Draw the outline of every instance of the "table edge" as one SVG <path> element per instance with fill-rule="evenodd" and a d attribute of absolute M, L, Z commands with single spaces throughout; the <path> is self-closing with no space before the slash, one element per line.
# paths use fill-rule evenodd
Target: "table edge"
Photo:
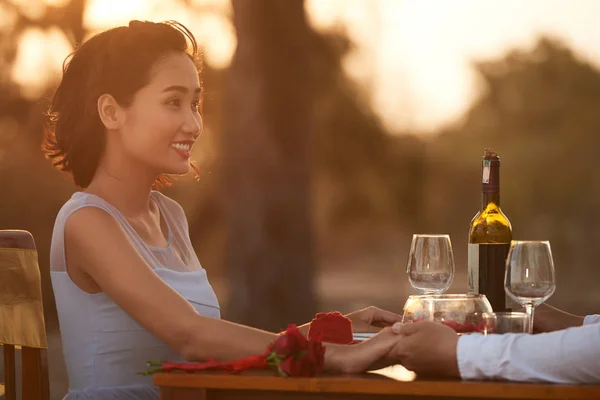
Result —
<path fill-rule="evenodd" d="M 233 390 L 291 391 L 308 393 L 371 394 L 386 394 L 452 397 L 477 397 L 515 399 L 527 398 L 532 399 L 587 399 L 600 396 L 600 386 L 526 383 L 499 381 L 468 381 L 450 380 L 446 381 L 420 380 L 405 382 L 389 379 L 366 379 L 360 375 L 304 378 L 288 378 L 273 376 L 238 375 L 191 373 L 156 373 L 152 382 L 158 387 Z"/>

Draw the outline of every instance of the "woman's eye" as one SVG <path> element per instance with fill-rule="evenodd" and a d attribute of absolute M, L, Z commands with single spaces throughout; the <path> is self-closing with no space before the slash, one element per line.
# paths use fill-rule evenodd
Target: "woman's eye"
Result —
<path fill-rule="evenodd" d="M 178 99 L 172 99 L 167 102 L 167 104 L 176 107 L 180 107 L 181 105 L 181 101 Z"/>
<path fill-rule="evenodd" d="M 198 112 L 200 111 L 200 101 L 198 100 L 196 100 L 192 102 L 191 105 L 192 110 Z"/>

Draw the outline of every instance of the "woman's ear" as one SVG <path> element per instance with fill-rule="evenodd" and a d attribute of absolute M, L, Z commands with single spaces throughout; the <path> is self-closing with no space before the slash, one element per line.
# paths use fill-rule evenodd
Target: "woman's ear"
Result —
<path fill-rule="evenodd" d="M 118 103 L 114 98 L 114 97 L 108 94 L 102 94 L 98 99 L 97 104 L 97 108 L 99 116 L 102 122 L 106 129 L 112 130 L 120 128 L 124 122 L 124 113 L 121 112 L 121 108 Z"/>

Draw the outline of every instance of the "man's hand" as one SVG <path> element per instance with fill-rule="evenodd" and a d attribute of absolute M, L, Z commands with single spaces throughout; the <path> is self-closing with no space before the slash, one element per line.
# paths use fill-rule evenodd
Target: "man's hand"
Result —
<path fill-rule="evenodd" d="M 352 328 L 354 332 L 379 332 L 382 328 L 390 326 L 397 322 L 402 322 L 402 316 L 388 311 L 382 310 L 376 307 L 371 306 L 362 310 L 356 311 L 344 316 L 352 321 Z"/>
<path fill-rule="evenodd" d="M 388 356 L 396 360 L 406 368 L 418 374 L 451 377 L 460 377 L 457 360 L 457 350 L 458 336 L 454 330 L 442 324 L 426 321 L 408 324 L 395 324 L 392 328 L 392 332 L 398 335 L 397 343 Z"/>
<path fill-rule="evenodd" d="M 534 333 L 546 332 L 550 332 L 576 326 L 581 326 L 583 323 L 584 317 L 579 316 L 565 312 L 549 305 L 544 303 L 536 307 L 534 317 Z"/>

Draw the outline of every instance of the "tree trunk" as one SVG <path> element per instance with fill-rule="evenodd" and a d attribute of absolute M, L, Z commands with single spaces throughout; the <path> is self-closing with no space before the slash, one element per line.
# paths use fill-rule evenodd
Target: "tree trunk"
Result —
<path fill-rule="evenodd" d="M 227 316 L 230 320 L 273 331 L 286 328 L 288 323 L 300 323 L 309 320 L 315 313 L 313 281 L 315 262 L 310 206 L 310 172 L 312 161 L 312 103 L 314 87 L 310 65 L 310 40 L 313 34 L 307 23 L 302 0 L 232 0 L 238 41 L 227 85 L 225 108 L 228 117 L 224 122 L 222 142 L 223 172 L 224 176 L 222 189 L 227 230 L 226 255 L 226 268 L 231 280 L 231 295 Z"/>

